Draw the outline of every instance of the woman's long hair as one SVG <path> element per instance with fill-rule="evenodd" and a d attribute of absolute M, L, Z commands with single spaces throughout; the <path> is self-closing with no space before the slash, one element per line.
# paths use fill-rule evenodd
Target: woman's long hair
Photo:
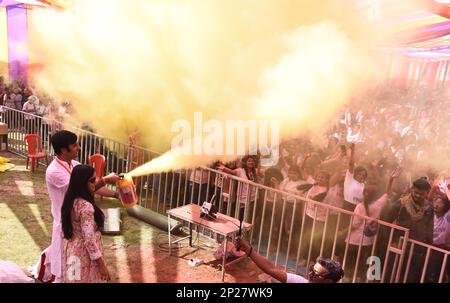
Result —
<path fill-rule="evenodd" d="M 88 185 L 89 179 L 93 177 L 95 171 L 93 167 L 85 165 L 79 165 L 74 168 L 72 172 L 68 189 L 66 193 L 61 211 L 62 227 L 64 235 L 64 238 L 70 240 L 73 236 L 73 228 L 71 218 L 71 214 L 73 209 L 74 201 L 78 198 L 88 201 L 94 206 L 94 218 L 97 226 L 97 230 L 102 230 L 104 223 L 104 215 L 100 208 L 95 205 L 94 195 L 89 190 Z"/>

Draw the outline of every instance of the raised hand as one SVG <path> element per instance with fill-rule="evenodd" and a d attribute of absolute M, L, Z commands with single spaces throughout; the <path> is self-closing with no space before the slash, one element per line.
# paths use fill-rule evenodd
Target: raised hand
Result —
<path fill-rule="evenodd" d="M 442 192 L 447 194 L 447 193 L 449 190 L 448 184 L 449 185 L 447 180 L 442 176 L 442 178 L 440 178 L 438 185 L 438 187 Z"/>
<path fill-rule="evenodd" d="M 444 188 L 446 186 L 442 185 L 445 183 L 445 179 L 444 176 L 440 175 L 442 176 L 437 177 L 433 182 L 432 187 L 440 187 Z"/>
<path fill-rule="evenodd" d="M 392 179 L 398 178 L 401 174 L 403 170 L 401 167 L 397 167 L 392 171 L 391 176 Z"/>

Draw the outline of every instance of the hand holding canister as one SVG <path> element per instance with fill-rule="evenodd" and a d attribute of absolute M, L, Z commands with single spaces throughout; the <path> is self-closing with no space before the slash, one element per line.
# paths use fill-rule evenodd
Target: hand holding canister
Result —
<path fill-rule="evenodd" d="M 132 178 L 127 177 L 124 173 L 120 175 L 120 180 L 117 181 L 116 185 L 119 191 L 119 196 L 120 200 L 125 208 L 130 208 L 134 207 L 137 203 L 138 199 L 137 198 L 136 189 L 133 182 Z"/>

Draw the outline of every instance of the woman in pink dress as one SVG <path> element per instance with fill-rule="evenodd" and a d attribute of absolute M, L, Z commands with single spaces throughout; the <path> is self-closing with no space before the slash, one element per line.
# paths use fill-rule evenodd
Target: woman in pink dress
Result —
<path fill-rule="evenodd" d="M 103 212 L 95 205 L 94 200 L 95 183 L 96 181 L 94 168 L 84 165 L 79 165 L 73 169 L 69 185 L 62 208 L 62 227 L 64 235 L 63 269 L 64 279 L 64 283 L 103 283 L 110 280 L 109 273 L 104 260 L 103 251 L 103 246 L 100 229 L 103 227 L 104 219 Z"/>

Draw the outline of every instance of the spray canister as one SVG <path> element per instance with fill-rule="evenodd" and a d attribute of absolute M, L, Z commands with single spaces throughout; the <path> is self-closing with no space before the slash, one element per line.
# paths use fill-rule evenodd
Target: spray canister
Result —
<path fill-rule="evenodd" d="M 125 174 L 122 174 L 118 176 L 120 176 L 120 180 L 118 181 L 116 185 L 119 191 L 119 194 L 120 200 L 125 208 L 131 208 L 136 205 L 138 200 L 137 197 L 136 191 L 133 180 L 131 178 L 127 178 Z"/>

